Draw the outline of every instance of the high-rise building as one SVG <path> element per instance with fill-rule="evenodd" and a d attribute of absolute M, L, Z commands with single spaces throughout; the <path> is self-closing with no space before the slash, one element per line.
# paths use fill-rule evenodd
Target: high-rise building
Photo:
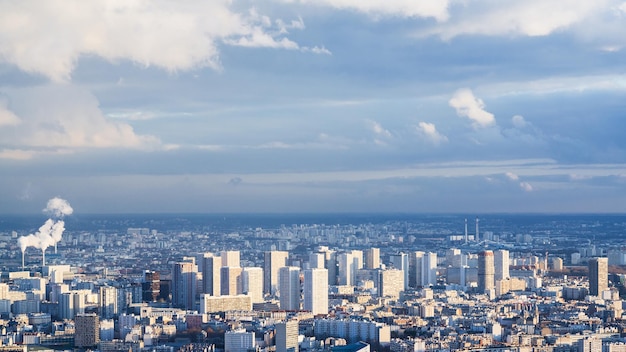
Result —
<path fill-rule="evenodd" d="M 300 269 L 297 267 L 290 266 L 286 267 L 279 268 L 279 284 L 280 288 L 279 292 L 280 300 L 280 308 L 284 310 L 289 310 L 296 311 L 300 310 Z"/>
<path fill-rule="evenodd" d="M 509 251 L 501 249 L 494 252 L 494 264 L 495 268 L 494 279 L 497 280 L 504 280 L 510 278 L 509 269 L 510 264 L 509 257 Z"/>
<path fill-rule="evenodd" d="M 364 262 L 365 260 L 364 267 L 366 269 L 378 269 L 380 266 L 380 249 L 378 248 L 368 248 L 364 253 Z"/>
<path fill-rule="evenodd" d="M 311 312 L 316 315 L 319 314 L 328 314 L 328 270 L 323 268 L 313 268 L 304 271 L 304 309 Z"/>
<path fill-rule="evenodd" d="M 144 272 L 144 278 L 142 284 L 142 297 L 143 301 L 148 302 L 157 302 L 160 292 L 160 273 L 153 271 L 148 271 L 148 270 Z"/>
<path fill-rule="evenodd" d="M 338 271 L 338 276 L 337 285 L 346 285 L 351 286 L 355 284 L 353 280 L 354 278 L 353 271 L 354 273 L 354 260 L 351 252 L 342 252 L 337 255 Z"/>
<path fill-rule="evenodd" d="M 202 292 L 214 296 L 219 296 L 221 293 L 221 277 L 220 272 L 222 265 L 222 260 L 220 256 L 215 256 L 211 253 L 204 253 L 201 259 L 200 263 L 200 267 L 202 274 Z"/>
<path fill-rule="evenodd" d="M 264 301 L 263 292 L 263 269 L 259 267 L 244 267 L 243 270 L 242 275 L 243 293 L 251 297 L 252 303 L 259 303 Z"/>
<path fill-rule="evenodd" d="M 314 253 L 310 253 L 309 258 L 309 267 L 312 268 L 325 268 L 325 253 L 316 252 Z"/>
<path fill-rule="evenodd" d="M 298 335 L 298 322 L 294 320 L 292 321 L 287 321 L 283 323 L 279 323 L 275 324 L 276 330 L 276 352 L 299 352 Z"/>
<path fill-rule="evenodd" d="M 238 295 L 243 293 L 242 272 L 242 267 L 235 267 L 223 266 L 220 271 L 221 283 L 221 295 Z"/>
<path fill-rule="evenodd" d="M 422 263 L 421 267 L 422 271 L 422 285 L 423 287 L 436 285 L 437 281 L 437 253 L 431 252 L 426 252 L 422 258 Z"/>
<path fill-rule="evenodd" d="M 99 334 L 100 330 L 99 323 L 99 317 L 94 313 L 89 314 L 79 314 L 74 317 L 75 325 L 75 347 L 83 348 L 96 346 L 100 342 Z"/>
<path fill-rule="evenodd" d="M 495 270 L 494 265 L 494 252 L 490 250 L 486 250 L 478 253 L 478 292 L 483 293 L 487 291 L 495 288 L 494 273 Z"/>
<path fill-rule="evenodd" d="M 409 256 L 405 253 L 399 253 L 390 256 L 390 261 L 394 268 L 403 271 L 403 277 L 404 289 L 408 289 L 409 281 Z"/>
<path fill-rule="evenodd" d="M 264 253 L 264 293 L 274 295 L 278 290 L 278 278 L 279 274 L 278 273 L 280 268 L 287 266 L 288 252 L 284 251 L 270 251 Z"/>
<path fill-rule="evenodd" d="M 239 330 L 226 331 L 224 338 L 224 352 L 247 352 L 255 349 L 255 332 L 248 332 L 244 329 Z"/>
<path fill-rule="evenodd" d="M 222 266 L 239 267 L 240 267 L 240 251 L 221 251 Z"/>
<path fill-rule="evenodd" d="M 100 316 L 104 319 L 111 319 L 115 317 L 119 313 L 118 308 L 118 292 L 117 288 L 109 286 L 102 286 L 99 290 Z"/>
<path fill-rule="evenodd" d="M 186 309 L 194 309 L 197 290 L 197 266 L 190 262 L 178 262 L 173 264 L 171 289 L 172 293 L 172 303 L 174 307 L 178 307 Z"/>
<path fill-rule="evenodd" d="M 381 297 L 390 297 L 395 299 L 399 298 L 400 294 L 404 289 L 404 280 L 405 276 L 403 270 L 395 269 L 388 269 L 384 270 L 379 270 L 379 280 L 378 295 Z"/>
<path fill-rule="evenodd" d="M 589 294 L 593 296 L 600 296 L 602 292 L 608 289 L 608 258 L 605 257 L 601 258 L 591 258 L 588 263 L 589 275 Z"/>
<path fill-rule="evenodd" d="M 409 252 L 409 286 L 415 288 L 422 286 L 422 260 L 425 253 L 420 251 Z"/>

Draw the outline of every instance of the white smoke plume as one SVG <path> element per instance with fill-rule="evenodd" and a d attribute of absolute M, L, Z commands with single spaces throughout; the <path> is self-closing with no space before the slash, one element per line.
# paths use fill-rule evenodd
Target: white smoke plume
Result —
<path fill-rule="evenodd" d="M 56 197 L 49 200 L 46 207 L 43 212 L 51 216 L 39 229 L 36 233 L 23 236 L 18 239 L 18 244 L 23 255 L 28 247 L 33 247 L 41 250 L 44 255 L 47 248 L 54 245 L 56 250 L 56 244 L 61 241 L 63 233 L 65 229 L 65 224 L 62 218 L 73 213 L 73 209 L 67 201 L 60 198 Z"/>

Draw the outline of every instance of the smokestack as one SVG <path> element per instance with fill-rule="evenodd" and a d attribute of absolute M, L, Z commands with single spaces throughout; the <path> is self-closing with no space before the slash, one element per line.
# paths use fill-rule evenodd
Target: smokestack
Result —
<path fill-rule="evenodd" d="M 22 269 L 25 269 L 25 251 L 22 251 Z"/>
<path fill-rule="evenodd" d="M 476 217 L 476 236 L 475 240 L 478 242 L 480 237 L 479 236 L 479 219 L 480 218 Z"/>
<path fill-rule="evenodd" d="M 466 245 L 468 241 L 468 225 L 467 218 L 465 218 L 465 227 L 464 238 Z"/>
<path fill-rule="evenodd" d="M 45 248 L 42 248 L 42 269 L 43 271 L 43 267 L 46 265 L 45 258 Z"/>

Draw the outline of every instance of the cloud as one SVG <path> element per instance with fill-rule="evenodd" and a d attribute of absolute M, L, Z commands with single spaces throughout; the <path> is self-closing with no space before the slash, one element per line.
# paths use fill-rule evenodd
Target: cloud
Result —
<path fill-rule="evenodd" d="M 371 16 L 377 18 L 381 16 L 394 16 L 408 18 L 433 18 L 439 21 L 444 21 L 448 19 L 448 0 L 435 1 L 427 0 L 390 0 L 386 1 L 370 0 L 282 0 L 285 2 L 291 3 L 296 2 L 321 6 L 327 6 L 343 10 L 351 10 L 360 12 Z"/>
<path fill-rule="evenodd" d="M 14 2 L 0 1 L 0 58 L 26 72 L 41 74 L 55 81 L 68 81 L 74 68 L 81 57 L 95 55 L 109 61 L 129 60 L 143 66 L 155 66 L 171 72 L 206 67 L 219 70 L 221 66 L 218 46 L 223 43 L 248 47 L 260 47 L 297 49 L 299 45 L 283 36 L 290 29 L 301 29 L 305 27 L 301 19 L 287 23 L 280 21 L 274 22 L 252 10 L 247 13 L 235 13 L 229 0 L 206 1 L 192 0 L 181 3 L 162 0 L 148 1 L 133 0 L 113 1 L 51 0 L 44 2 L 32 0 Z"/>
<path fill-rule="evenodd" d="M 15 115 L 20 117 L 22 122 L 18 125 L 0 129 L 0 139 L 6 148 L 0 154 L 0 158 L 11 159 L 29 159 L 37 155 L 48 153 L 67 153 L 74 149 L 87 148 L 116 148 L 149 149 L 159 148 L 161 143 L 157 137 L 137 134 L 131 125 L 117 121 L 112 121 L 105 116 L 100 109 L 98 100 L 90 93 L 80 88 L 64 85 L 51 85 L 43 87 L 33 88 L 10 92 L 15 108 Z"/>
<path fill-rule="evenodd" d="M 523 116 L 519 115 L 516 115 L 512 117 L 512 122 L 514 127 L 520 129 L 522 129 L 528 125 Z"/>
<path fill-rule="evenodd" d="M 531 0 L 511 3 L 507 2 L 484 0 L 486 1 L 471 2 L 471 5 L 459 4 L 451 9 L 450 20 L 426 31 L 422 34 L 437 35 L 446 40 L 462 35 L 508 36 L 512 35 L 535 36 L 545 36 L 560 30 L 568 29 L 589 19 L 600 15 L 612 1 L 607 0 L 589 1 L 567 0 Z"/>
<path fill-rule="evenodd" d="M 519 176 L 511 172 L 508 172 L 504 175 L 510 180 L 515 181 L 519 180 Z"/>
<path fill-rule="evenodd" d="M 449 105 L 455 109 L 458 116 L 468 118 L 472 121 L 472 125 L 475 129 L 487 127 L 495 125 L 495 119 L 493 114 L 484 110 L 485 105 L 481 99 L 475 97 L 473 93 L 470 89 L 464 88 L 465 89 L 460 89 L 455 92 L 453 97 L 449 101 Z"/>
<path fill-rule="evenodd" d="M 381 124 L 375 121 L 371 120 L 367 120 L 368 125 L 371 131 L 375 133 L 378 136 L 387 138 L 391 138 L 392 136 L 391 132 L 387 129 L 383 128 Z"/>
<path fill-rule="evenodd" d="M 0 100 L 0 127 L 5 126 L 13 126 L 17 125 L 21 123 L 21 119 L 15 115 L 12 111 L 8 110 L 5 104 L 3 104 Z"/>
<path fill-rule="evenodd" d="M 533 190 L 533 186 L 529 183 L 524 181 L 520 181 L 520 179 L 518 175 L 514 173 L 510 172 L 506 172 L 505 175 L 509 180 L 513 182 L 518 182 L 519 180 L 519 186 L 523 191 L 528 192 L 534 191 Z"/>
<path fill-rule="evenodd" d="M 435 125 L 432 123 L 423 122 L 419 122 L 419 123 L 416 129 L 419 135 L 423 138 L 436 145 L 443 143 L 448 141 L 448 138 L 444 135 L 440 134 L 437 130 Z"/>
<path fill-rule="evenodd" d="M 530 192 L 534 190 L 533 186 L 530 183 L 526 182 L 520 182 L 520 186 L 522 189 L 523 190 L 527 192 Z"/>

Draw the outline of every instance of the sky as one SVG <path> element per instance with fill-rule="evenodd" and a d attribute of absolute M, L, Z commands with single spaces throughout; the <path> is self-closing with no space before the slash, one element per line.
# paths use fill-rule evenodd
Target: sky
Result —
<path fill-rule="evenodd" d="M 77 213 L 401 212 L 406 213 L 626 213 L 626 29 L 626 2 L 610 0 L 413 0 L 200 0 L 94 0 L 0 1 L 0 214 L 39 213 L 48 198 L 67 198 Z"/>

